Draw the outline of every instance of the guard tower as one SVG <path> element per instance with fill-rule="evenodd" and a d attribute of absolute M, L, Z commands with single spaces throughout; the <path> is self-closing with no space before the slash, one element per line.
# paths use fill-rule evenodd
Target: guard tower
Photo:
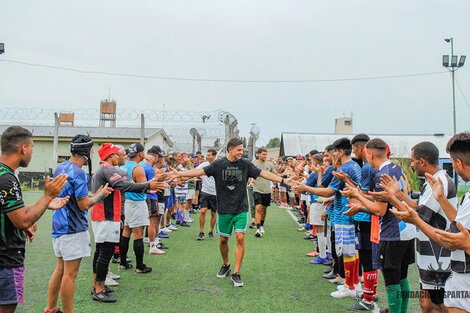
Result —
<path fill-rule="evenodd" d="M 352 117 L 342 117 L 344 118 L 339 118 L 335 119 L 335 133 L 338 134 L 352 134 L 353 132 L 353 121 Z"/>
<path fill-rule="evenodd" d="M 100 115 L 99 126 L 102 127 L 116 127 L 116 101 L 112 100 L 102 100 L 100 103 Z"/>
<path fill-rule="evenodd" d="M 62 127 L 73 127 L 74 125 L 74 113 L 60 113 L 59 118 L 59 126 Z"/>

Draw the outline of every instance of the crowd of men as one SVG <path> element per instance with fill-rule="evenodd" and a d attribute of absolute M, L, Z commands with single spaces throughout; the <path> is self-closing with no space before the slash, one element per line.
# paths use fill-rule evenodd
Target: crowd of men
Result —
<path fill-rule="evenodd" d="M 248 213 L 251 206 L 251 228 L 256 228 L 255 239 L 265 235 L 264 226 L 269 206 L 276 201 L 280 207 L 295 209 L 301 213 L 302 230 L 313 230 L 305 237 L 316 241 L 315 250 L 306 256 L 315 257 L 310 263 L 329 266 L 322 277 L 338 284 L 331 297 L 357 299 L 348 309 L 355 311 L 376 311 L 378 271 L 382 272 L 387 292 L 388 312 L 407 312 L 410 295 L 408 267 L 415 262 L 415 249 L 420 280 L 422 312 L 467 312 L 470 308 L 470 298 L 465 294 L 470 288 L 470 195 L 466 193 L 457 209 L 457 188 L 446 172 L 439 167 L 439 149 L 430 142 L 417 143 L 411 150 L 411 167 L 424 181 L 417 202 L 410 197 L 410 186 L 403 170 L 389 159 L 391 154 L 387 143 L 379 138 L 371 139 L 364 134 L 338 139 L 321 152 L 314 150 L 303 156 L 267 160 L 267 150 L 261 147 L 253 161 L 243 158 L 243 142 L 235 137 L 227 143 L 226 157 L 217 158 L 217 151 L 211 149 L 205 154 L 169 153 L 156 145 L 147 150 L 140 143 L 132 144 L 127 150 L 122 146 L 105 143 L 99 147 L 100 166 L 92 174 L 91 159 L 93 140 L 87 135 L 76 135 L 71 142 L 71 158 L 58 165 L 51 179 L 46 179 L 44 195 L 34 204 L 25 206 L 16 172 L 19 167 L 27 167 L 32 157 L 33 139 L 31 132 L 19 126 L 11 126 L 2 134 L 0 164 L 0 232 L 0 312 L 14 312 L 18 303 L 23 303 L 25 241 L 33 241 L 37 221 L 47 209 L 53 210 L 52 219 L 53 250 L 57 258 L 57 266 L 50 279 L 46 313 L 73 312 L 75 281 L 82 258 L 91 256 L 91 244 L 88 229 L 89 218 L 94 237 L 95 245 L 91 296 L 94 301 L 115 302 L 110 286 L 118 285 L 119 276 L 109 271 L 110 262 L 118 263 L 121 271 L 133 269 L 136 274 L 149 274 L 153 270 L 143 262 L 145 258 L 163 254 L 168 247 L 161 241 L 170 233 L 190 226 L 194 222 L 189 213 L 200 211 L 198 240 L 205 240 L 206 213 L 210 210 L 209 239 L 215 239 L 214 232 L 219 233 L 219 247 L 223 263 L 215 277 L 220 278 L 230 277 L 230 283 L 237 288 L 244 285 L 240 272 L 245 250 L 245 235 L 249 221 Z M 453 136 L 446 146 L 456 173 L 466 181 L 470 180 L 470 133 L 466 132 Z M 228 240 L 235 231 L 235 265 L 230 265 Z M 135 263 L 128 256 L 131 236 Z M 145 257 L 145 243 L 149 245 L 149 256 Z M 61 298 L 61 309 L 57 308 L 59 294 Z M 87 164 L 88 174 L 83 168 Z"/>

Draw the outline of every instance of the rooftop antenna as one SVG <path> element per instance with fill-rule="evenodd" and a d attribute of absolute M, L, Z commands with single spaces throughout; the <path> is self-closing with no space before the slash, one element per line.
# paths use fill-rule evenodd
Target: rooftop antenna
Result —
<path fill-rule="evenodd" d="M 108 101 L 111 101 L 111 95 L 110 97 L 111 93 L 111 88 L 109 85 L 108 89 L 108 93 L 109 91 L 108 96 Z"/>

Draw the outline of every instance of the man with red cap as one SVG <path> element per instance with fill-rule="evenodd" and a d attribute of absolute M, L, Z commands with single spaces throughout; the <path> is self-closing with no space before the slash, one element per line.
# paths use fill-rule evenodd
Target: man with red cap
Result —
<path fill-rule="evenodd" d="M 123 177 L 117 167 L 119 159 L 118 153 L 120 148 L 110 143 L 105 143 L 99 148 L 98 153 L 101 160 L 100 165 L 92 178 L 91 185 L 92 192 L 96 190 L 102 185 L 107 184 L 114 189 L 109 196 L 92 207 L 91 223 L 96 244 L 96 249 L 93 261 L 93 300 L 104 302 L 116 302 L 115 298 L 109 295 L 110 289 L 105 286 L 105 281 L 108 270 L 109 263 L 113 254 L 116 243 L 119 243 L 121 222 L 121 192 L 136 192 L 141 193 L 151 190 L 156 190 L 163 189 L 164 183 L 153 180 L 143 183 L 135 183 Z"/>

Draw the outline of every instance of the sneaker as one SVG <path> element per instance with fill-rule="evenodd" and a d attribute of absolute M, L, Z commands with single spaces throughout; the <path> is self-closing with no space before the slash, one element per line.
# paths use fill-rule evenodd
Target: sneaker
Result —
<path fill-rule="evenodd" d="M 233 273 L 230 280 L 231 284 L 235 287 L 243 287 L 244 285 L 244 284 L 241 278 L 239 273 Z"/>
<path fill-rule="evenodd" d="M 93 299 L 94 301 L 98 301 L 106 303 L 112 303 L 118 301 L 114 297 L 108 294 L 103 291 L 99 293 L 94 292 L 93 295 Z"/>
<path fill-rule="evenodd" d="M 209 232 L 209 236 L 208 234 L 209 239 L 215 239 L 213 232 Z"/>
<path fill-rule="evenodd" d="M 168 237 L 170 236 L 165 233 L 161 231 L 160 232 L 158 236 L 160 238 L 170 238 Z"/>
<path fill-rule="evenodd" d="M 345 279 L 341 278 L 338 274 L 335 278 L 330 280 L 330 282 L 334 284 L 343 285 L 345 283 Z"/>
<path fill-rule="evenodd" d="M 175 225 L 171 224 L 170 225 L 165 228 L 167 228 L 173 231 L 177 231 L 178 229 Z"/>
<path fill-rule="evenodd" d="M 119 267 L 119 271 L 124 271 L 129 269 L 133 267 L 133 265 L 129 263 L 127 263 L 124 265 L 121 264 Z"/>
<path fill-rule="evenodd" d="M 369 303 L 366 301 L 361 301 L 357 303 L 348 307 L 348 310 L 353 311 L 374 311 L 376 307 L 376 305 L 372 302 L 373 303 Z"/>
<path fill-rule="evenodd" d="M 332 259 L 333 258 L 331 253 L 329 252 L 327 252 L 326 255 L 327 259 Z"/>
<path fill-rule="evenodd" d="M 146 274 L 152 272 L 152 268 L 147 266 L 146 267 L 145 263 L 142 269 L 136 268 L 135 273 L 138 274 Z"/>
<path fill-rule="evenodd" d="M 165 227 L 161 229 L 161 233 L 162 232 L 166 234 L 172 232 L 172 230 L 171 230 L 166 227 Z"/>
<path fill-rule="evenodd" d="M 183 227 L 190 227 L 190 225 L 186 222 L 184 221 L 179 224 L 179 225 Z"/>
<path fill-rule="evenodd" d="M 335 273 L 333 272 L 335 271 L 332 271 L 330 272 L 323 275 L 322 274 L 322 278 L 329 279 L 329 280 L 334 279 L 337 277 Z"/>
<path fill-rule="evenodd" d="M 150 242 L 148 237 L 144 237 L 143 240 L 144 243 L 149 244 L 149 242 Z"/>
<path fill-rule="evenodd" d="M 200 232 L 197 238 L 197 240 L 199 240 L 200 241 L 205 239 L 204 234 L 204 232 Z"/>
<path fill-rule="evenodd" d="M 259 230 L 261 229 L 257 229 L 257 231 L 255 233 L 255 237 L 260 237 L 264 234 Z"/>
<path fill-rule="evenodd" d="M 253 222 L 252 222 L 249 227 L 251 229 L 252 229 L 256 228 L 256 224 Z"/>
<path fill-rule="evenodd" d="M 106 285 L 105 284 L 104 289 L 105 290 L 101 291 L 107 294 L 109 294 L 114 292 L 114 290 L 109 287 Z M 90 295 L 91 294 L 92 296 L 95 292 L 96 294 L 95 288 L 92 288 L 91 291 Z"/>
<path fill-rule="evenodd" d="M 193 219 L 189 217 L 190 218 L 186 218 L 183 220 L 187 223 L 193 223 L 194 221 L 194 219 Z"/>
<path fill-rule="evenodd" d="M 164 243 L 160 241 L 156 246 L 158 249 L 164 250 L 170 248 L 164 244 Z"/>
<path fill-rule="evenodd" d="M 310 264 L 325 264 L 328 260 L 325 258 L 318 257 L 315 259 L 310 261 Z"/>
<path fill-rule="evenodd" d="M 260 230 L 263 236 L 265 233 L 265 231 L 263 226 L 260 226 Z"/>
<path fill-rule="evenodd" d="M 338 290 L 334 292 L 333 292 L 329 295 L 334 298 L 346 298 L 350 297 L 352 298 L 356 296 L 356 291 L 348 288 L 343 288 L 345 289 Z"/>
<path fill-rule="evenodd" d="M 217 274 L 217 278 L 224 278 L 230 274 L 231 270 L 231 268 L 229 264 L 228 266 L 226 265 L 224 263 Z"/>
<path fill-rule="evenodd" d="M 305 240 L 311 240 L 315 238 L 314 235 L 308 232 L 307 232 L 304 237 Z"/>
<path fill-rule="evenodd" d="M 299 232 L 305 232 L 306 230 L 304 226 L 302 226 L 296 230 Z"/>
<path fill-rule="evenodd" d="M 358 301 L 362 301 L 364 299 L 363 295 L 363 292 L 359 294 L 358 292 L 357 297 L 354 298 L 354 300 Z M 378 296 L 376 295 L 374 295 L 373 298 L 373 302 L 378 302 L 379 300 Z"/>
<path fill-rule="evenodd" d="M 115 274 L 110 271 L 108 271 L 107 276 L 108 277 L 112 278 L 112 279 L 116 280 L 120 279 L 120 276 Z"/>
<path fill-rule="evenodd" d="M 113 256 L 112 260 L 110 261 L 114 264 L 119 264 L 120 262 L 120 256 Z"/>
<path fill-rule="evenodd" d="M 328 273 L 333 271 L 335 269 L 333 268 L 335 267 L 331 266 L 325 270 L 324 269 L 324 273 Z"/>
<path fill-rule="evenodd" d="M 117 286 L 120 284 L 118 283 L 113 279 L 107 276 L 105 280 L 105 285 L 110 286 Z"/>
<path fill-rule="evenodd" d="M 318 251 L 314 250 L 314 251 L 310 253 L 306 253 L 306 256 L 309 257 L 315 257 L 319 255 Z"/>
<path fill-rule="evenodd" d="M 149 249 L 149 254 L 152 255 L 161 255 L 165 254 L 165 251 L 163 251 L 159 249 L 155 246 Z"/>

